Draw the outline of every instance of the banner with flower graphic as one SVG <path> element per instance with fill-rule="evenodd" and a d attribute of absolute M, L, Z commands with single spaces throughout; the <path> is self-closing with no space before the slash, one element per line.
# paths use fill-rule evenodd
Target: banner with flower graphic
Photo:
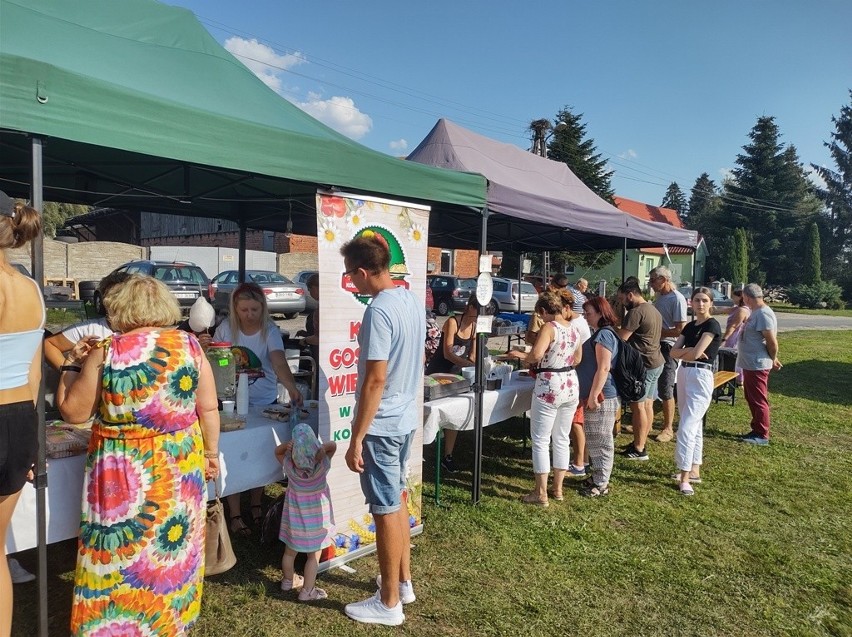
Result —
<path fill-rule="evenodd" d="M 425 293 L 429 207 L 355 195 L 317 193 L 318 258 L 320 277 L 320 316 L 319 377 L 318 388 L 320 405 L 319 432 L 322 439 L 338 442 L 338 451 L 333 459 L 329 479 L 337 528 L 335 556 L 341 557 L 375 541 L 374 526 L 365 504 L 358 476 L 347 469 L 344 457 L 351 434 L 357 379 L 358 348 L 357 337 L 364 311 L 372 298 L 360 294 L 346 273 L 339 247 L 357 236 L 372 236 L 386 244 L 390 253 L 390 271 L 395 284 L 409 289 L 421 299 L 425 309 Z M 412 528 L 420 528 L 422 469 L 422 425 L 415 437 L 408 466 L 406 497 Z M 422 413 L 422 392 L 418 396 L 418 413 Z"/>

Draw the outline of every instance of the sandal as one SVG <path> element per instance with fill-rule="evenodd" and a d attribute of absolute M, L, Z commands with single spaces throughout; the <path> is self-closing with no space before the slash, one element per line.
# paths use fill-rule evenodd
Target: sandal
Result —
<path fill-rule="evenodd" d="M 608 485 L 602 488 L 592 485 L 584 488 L 580 490 L 580 495 L 584 497 L 590 497 L 590 498 L 607 496 L 610 490 Z"/>
<path fill-rule="evenodd" d="M 694 495 L 694 490 L 690 484 L 687 482 L 685 483 L 681 483 L 679 487 L 680 493 L 685 496 L 690 496 Z"/>
<path fill-rule="evenodd" d="M 325 590 L 317 587 L 314 587 L 308 590 L 303 588 L 300 592 L 298 596 L 298 601 L 314 601 L 324 599 L 326 599 L 328 596 Z"/>
<path fill-rule="evenodd" d="M 288 591 L 302 587 L 304 582 L 304 578 L 300 575 L 294 574 L 292 579 L 282 578 L 280 587 L 282 591 Z"/>
<path fill-rule="evenodd" d="M 239 535 L 243 537 L 249 537 L 251 534 L 251 530 L 244 522 L 240 514 L 236 514 L 230 518 L 230 524 L 229 524 L 231 533 Z"/>
<path fill-rule="evenodd" d="M 703 481 L 700 476 L 694 476 L 691 472 L 689 475 L 689 482 L 693 484 L 699 484 Z M 681 477 L 680 471 L 676 473 L 672 474 L 671 478 L 675 481 L 680 482 L 680 475 Z"/>
<path fill-rule="evenodd" d="M 557 492 L 551 489 L 549 490 L 548 491 L 548 496 L 554 500 L 559 501 L 563 501 L 564 499 L 563 493 L 561 491 Z"/>
<path fill-rule="evenodd" d="M 253 505 L 249 508 L 251 509 L 252 517 L 253 522 L 256 528 L 260 528 L 264 520 L 264 516 L 263 509 L 261 505 Z M 256 510 L 260 512 L 259 514 L 256 514 Z"/>
<path fill-rule="evenodd" d="M 537 497 L 534 493 L 530 493 L 526 495 L 521 497 L 521 501 L 526 504 L 529 504 L 544 507 L 548 507 L 549 503 L 547 499 L 541 499 Z"/>

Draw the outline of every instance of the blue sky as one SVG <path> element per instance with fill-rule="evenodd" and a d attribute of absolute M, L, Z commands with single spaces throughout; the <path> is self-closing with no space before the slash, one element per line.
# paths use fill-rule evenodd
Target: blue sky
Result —
<path fill-rule="evenodd" d="M 414 2 L 375 0 L 370 2 L 267 0 L 165 0 L 193 11 L 212 35 L 260 75 L 276 91 L 326 123 L 371 148 L 394 155 L 407 155 L 442 116 L 484 135 L 528 149 L 530 120 L 553 117 L 565 105 L 584 115 L 587 131 L 614 171 L 615 194 L 659 205 L 668 184 L 675 180 L 687 194 L 699 174 L 706 171 L 718 184 L 733 165 L 759 115 L 775 115 L 784 143 L 796 145 L 801 161 L 833 166 L 823 144 L 834 130 L 831 119 L 849 100 L 852 87 L 852 2 L 848 0 L 645 0 L 567 0 L 547 2 L 521 2 L 469 0 Z"/>

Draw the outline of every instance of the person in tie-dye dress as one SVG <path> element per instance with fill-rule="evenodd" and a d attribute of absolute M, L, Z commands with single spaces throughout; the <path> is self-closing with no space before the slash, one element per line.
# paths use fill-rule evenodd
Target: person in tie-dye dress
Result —
<path fill-rule="evenodd" d="M 181 316 L 173 296 L 161 281 L 135 274 L 103 299 L 113 328 L 120 333 L 98 344 L 79 343 L 62 375 L 58 396 L 61 414 L 68 422 L 82 422 L 95 415 L 86 464 L 71 623 L 71 635 L 92 637 L 128 635 L 183 636 L 199 615 L 204 569 L 206 480 L 217 476 L 219 420 L 213 374 L 194 335 L 171 328 Z"/>

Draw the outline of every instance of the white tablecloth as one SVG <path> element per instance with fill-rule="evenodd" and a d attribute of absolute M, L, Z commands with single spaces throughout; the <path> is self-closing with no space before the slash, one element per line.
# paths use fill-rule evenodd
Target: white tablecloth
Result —
<path fill-rule="evenodd" d="M 424 404 L 424 445 L 432 443 L 435 439 L 439 429 L 472 430 L 474 425 L 475 397 L 471 391 L 460 395 L 433 400 Z M 527 377 L 514 377 L 499 390 L 483 392 L 483 415 L 485 426 L 503 421 L 511 417 L 521 415 L 530 410 L 534 380 Z"/>
<path fill-rule="evenodd" d="M 254 409 L 249 413 L 245 429 L 222 433 L 220 439 L 221 486 L 223 495 L 241 492 L 254 487 L 263 486 L 278 481 L 284 476 L 273 452 L 276 446 L 290 437 L 289 424 L 268 419 L 262 416 L 259 409 Z M 48 460 L 47 519 L 47 542 L 52 543 L 76 537 L 79 531 L 85 455 Z M 12 518 L 6 537 L 6 553 L 29 549 L 37 546 L 36 507 L 36 493 L 31 484 L 27 484 L 24 488 Z"/>

